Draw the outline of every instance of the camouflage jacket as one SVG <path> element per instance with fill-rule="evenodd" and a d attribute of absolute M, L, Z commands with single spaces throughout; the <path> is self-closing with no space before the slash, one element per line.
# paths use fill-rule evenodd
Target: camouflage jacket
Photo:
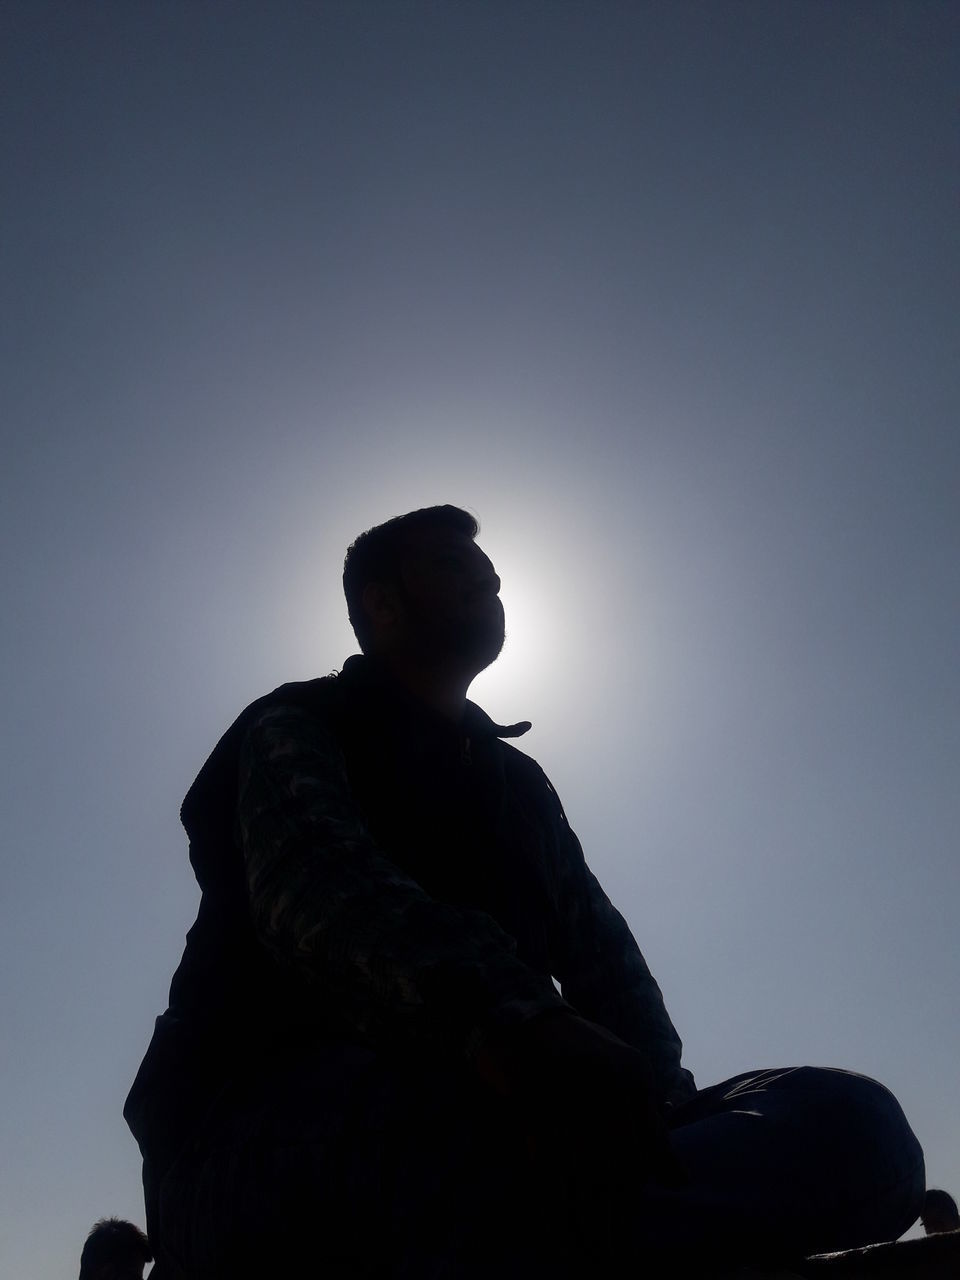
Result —
<path fill-rule="evenodd" d="M 498 726 L 471 702 L 457 727 L 404 696 L 367 658 L 349 658 L 339 676 L 282 687 L 249 707 L 221 740 L 185 799 L 182 816 L 191 840 L 191 861 L 204 894 L 170 998 L 124 1111 L 144 1151 L 190 1128 L 230 1063 L 258 1061 L 263 1052 L 325 1037 L 348 1037 L 392 1051 L 473 1056 L 487 1034 L 553 1009 L 569 1006 L 648 1054 L 661 1100 L 682 1101 L 696 1091 L 691 1075 L 680 1066 L 681 1045 L 654 980 L 628 927 L 594 878 L 552 786 L 536 762 L 503 740 L 530 726 Z"/>

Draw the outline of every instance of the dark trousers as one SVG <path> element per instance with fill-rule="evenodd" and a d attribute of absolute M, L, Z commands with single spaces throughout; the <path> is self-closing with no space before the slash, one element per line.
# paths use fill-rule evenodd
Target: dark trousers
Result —
<path fill-rule="evenodd" d="M 676 1190 L 649 1184 L 596 1201 L 565 1205 L 543 1171 L 529 1161 L 516 1122 L 499 1101 L 453 1071 L 393 1063 L 357 1046 L 337 1045 L 273 1068 L 265 1077 L 228 1085 L 197 1138 L 162 1178 L 153 1232 L 163 1274 L 198 1280 L 261 1276 L 409 1280 L 547 1279 L 597 1274 L 624 1262 L 641 1265 L 660 1252 L 713 1260 L 784 1260 L 896 1238 L 917 1219 L 924 1190 L 923 1154 L 891 1092 L 870 1079 L 845 1071 L 807 1067 L 751 1072 L 702 1091 L 671 1115 L 671 1141 L 690 1181 Z"/>

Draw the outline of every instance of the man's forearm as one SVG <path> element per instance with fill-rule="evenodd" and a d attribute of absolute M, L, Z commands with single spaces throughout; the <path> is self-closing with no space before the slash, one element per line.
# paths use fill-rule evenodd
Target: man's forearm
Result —
<path fill-rule="evenodd" d="M 563 926 L 563 971 L 557 974 L 563 995 L 584 1017 L 601 1024 L 628 1044 L 644 1053 L 650 1062 L 661 1103 L 683 1101 L 697 1091 L 692 1074 L 681 1066 L 682 1043 L 667 1011 L 661 992 L 623 916 L 617 911 L 586 864 L 578 839 L 562 818 L 567 840 L 562 871 L 561 915 Z"/>

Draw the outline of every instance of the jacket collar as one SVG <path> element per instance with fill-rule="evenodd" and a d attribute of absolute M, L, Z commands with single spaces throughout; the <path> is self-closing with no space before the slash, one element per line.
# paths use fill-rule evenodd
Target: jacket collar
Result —
<path fill-rule="evenodd" d="M 436 714 L 416 700 L 394 681 L 379 662 L 365 655 L 357 654 L 345 659 L 339 678 L 345 681 L 349 687 L 381 692 L 421 714 L 432 717 Z M 531 721 L 522 721 L 508 725 L 497 724 L 481 707 L 467 699 L 460 729 L 468 737 L 478 739 L 482 737 L 515 738 L 521 736 L 531 728 Z"/>

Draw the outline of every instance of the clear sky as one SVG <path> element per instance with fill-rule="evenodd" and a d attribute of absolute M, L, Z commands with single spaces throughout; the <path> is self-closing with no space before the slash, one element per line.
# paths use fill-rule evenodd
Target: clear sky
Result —
<path fill-rule="evenodd" d="M 635 930 L 702 1085 L 747 1068 L 807 1062 L 861 1069 L 895 1090 L 927 1151 L 929 1182 L 960 1192 L 958 917 L 960 910 L 960 505 L 957 112 L 960 10 L 950 2 L 548 2 L 216 3 L 8 0 L 2 7 L 2 292 L 3 840 L 0 971 L 3 1004 L 0 1272 L 40 1280 L 76 1274 L 80 1244 L 95 1217 L 115 1213 L 142 1222 L 138 1154 L 119 1114 L 198 902 L 177 808 L 216 737 L 248 701 L 282 681 L 331 671 L 355 648 L 338 587 L 344 547 L 363 527 L 418 505 L 448 501 L 473 508 L 504 584 L 509 644 L 473 694 L 498 719 L 535 721 L 524 744 L 553 778 L 594 869 Z"/>

